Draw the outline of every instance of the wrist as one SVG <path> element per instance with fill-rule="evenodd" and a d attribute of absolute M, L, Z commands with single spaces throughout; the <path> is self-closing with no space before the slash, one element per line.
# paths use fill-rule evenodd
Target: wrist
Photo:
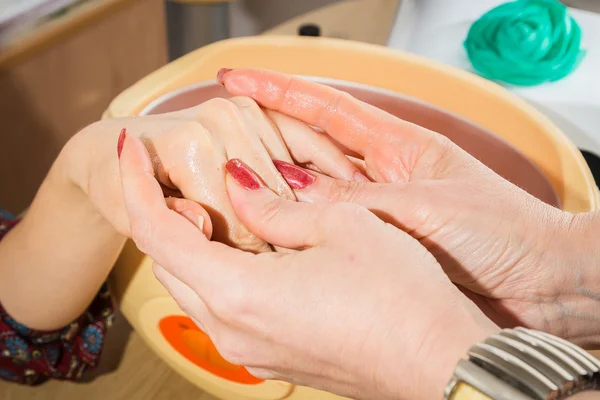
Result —
<path fill-rule="evenodd" d="M 448 384 L 459 361 L 466 358 L 469 350 L 472 346 L 499 332 L 499 328 L 486 317 L 473 305 L 473 309 L 466 311 L 465 316 L 462 320 L 449 320 L 439 332 L 433 336 L 431 356 L 427 360 L 430 370 L 426 377 L 431 380 L 422 382 L 421 387 L 422 392 L 428 391 L 428 396 L 423 398 L 443 398 L 444 391 Z"/>
<path fill-rule="evenodd" d="M 555 259 L 548 261 L 554 264 L 556 292 L 555 305 L 553 312 L 549 314 L 547 330 L 551 333 L 569 340 L 585 348 L 600 348 L 600 212 L 593 213 L 569 215 L 567 224 L 556 236 L 553 245 L 555 249 L 552 253 Z"/>
<path fill-rule="evenodd" d="M 79 209 L 86 224 L 104 227 L 110 224 L 98 210 L 89 195 L 89 182 L 90 172 L 97 155 L 102 152 L 92 142 L 93 137 L 86 133 L 87 128 L 70 139 L 60 152 L 48 174 L 45 182 L 61 199 L 65 205 L 69 204 L 72 209 Z"/>
<path fill-rule="evenodd" d="M 57 158 L 55 165 L 66 184 L 73 188 L 77 189 L 87 196 L 88 190 L 89 173 L 93 159 L 97 155 L 97 151 L 89 151 L 94 145 L 89 143 L 92 138 L 85 131 L 89 128 L 85 128 L 70 139 L 65 145 Z"/>
<path fill-rule="evenodd" d="M 59 196 L 65 204 L 80 203 L 87 200 L 85 195 L 75 181 L 73 180 L 72 169 L 69 164 L 69 155 L 67 151 L 67 146 L 65 146 L 58 155 L 50 169 L 40 188 L 46 187 L 49 192 L 54 194 L 54 196 Z"/>
<path fill-rule="evenodd" d="M 81 218 L 83 217 L 82 223 L 91 224 L 103 224 L 104 220 L 96 211 L 89 198 L 80 185 L 80 181 L 75 180 L 74 169 L 69 164 L 68 155 L 64 148 L 53 164 L 38 193 L 42 193 L 42 188 L 44 188 L 44 198 L 51 196 L 51 198 L 60 199 L 61 207 L 66 210 L 79 210 Z M 37 197 L 32 204 L 31 208 L 37 208 L 36 202 Z"/>
<path fill-rule="evenodd" d="M 407 354 L 401 350 L 407 348 L 400 343 L 407 340 L 405 324 L 399 324 L 399 335 L 394 339 L 389 341 L 384 345 L 390 350 L 385 353 L 387 358 L 383 369 L 386 373 L 382 375 L 384 381 L 379 383 L 378 387 L 387 387 L 392 395 L 386 398 L 408 398 L 416 400 L 435 399 L 441 399 L 458 362 L 466 357 L 469 349 L 475 344 L 500 331 L 498 327 L 492 322 L 472 303 L 461 295 L 460 300 L 439 306 L 435 324 L 425 327 L 423 334 L 418 343 L 415 354 Z M 409 368 L 404 374 L 398 372 L 399 363 L 403 364 Z"/>

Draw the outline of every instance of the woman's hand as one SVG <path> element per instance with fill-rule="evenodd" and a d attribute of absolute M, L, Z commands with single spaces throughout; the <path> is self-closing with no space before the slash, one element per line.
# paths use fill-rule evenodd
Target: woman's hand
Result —
<path fill-rule="evenodd" d="M 311 162 L 337 176 L 352 179 L 357 169 L 334 145 L 321 135 L 305 136 L 305 131 L 312 131 L 303 125 L 298 128 L 288 129 L 284 121 L 282 130 L 267 118 L 253 100 L 245 97 L 236 97 L 229 100 L 213 99 L 193 108 L 163 115 L 101 121 L 83 130 L 66 147 L 67 170 L 75 183 L 85 192 L 100 214 L 112 224 L 122 235 L 129 236 L 129 222 L 122 203 L 122 193 L 114 144 L 120 131 L 141 138 L 151 154 L 154 170 L 165 194 L 183 198 L 203 204 L 214 222 L 213 239 L 251 251 L 270 251 L 270 246 L 249 233 L 233 212 L 226 192 L 224 163 L 230 158 L 240 158 L 249 164 L 271 189 L 284 198 L 293 199 L 294 195 L 272 163 L 272 158 L 295 162 Z M 302 142 L 293 141 L 301 134 Z M 286 140 L 294 145 L 289 147 Z"/>
<path fill-rule="evenodd" d="M 498 330 L 448 279 L 435 259 L 412 237 L 382 221 L 362 207 L 346 204 L 309 204 L 290 201 L 274 194 L 249 167 L 237 160 L 228 161 L 227 189 L 236 214 L 252 233 L 267 242 L 297 252 L 253 254 L 208 241 L 203 233 L 210 232 L 210 220 L 192 225 L 165 205 L 161 189 L 154 179 L 153 167 L 145 148 L 135 137 L 126 138 L 120 162 L 124 196 L 134 239 L 139 248 L 156 260 L 155 273 L 181 306 L 211 338 L 223 357 L 232 363 L 245 366 L 258 377 L 285 380 L 363 399 L 440 399 L 456 363 L 476 341 Z"/>
<path fill-rule="evenodd" d="M 271 246 L 250 233 L 235 215 L 226 193 L 224 164 L 229 157 L 239 157 L 253 167 L 270 188 L 285 198 L 295 198 L 292 192 L 272 163 L 272 158 L 316 164 L 326 173 L 346 179 L 355 179 L 358 170 L 328 139 L 296 121 L 282 122 L 278 126 L 271 122 L 250 98 L 238 97 L 229 100 L 215 99 L 193 108 L 165 115 L 101 121 L 84 129 L 66 145 L 41 186 L 25 218 L 3 240 L 0 247 L 0 302 L 12 317 L 32 328 L 43 330 L 60 329 L 85 312 L 113 265 L 123 245 L 126 236 L 130 236 L 129 223 L 123 203 L 117 156 L 114 146 L 120 131 L 142 138 L 151 155 L 156 176 L 162 186 L 164 195 L 183 196 L 188 199 L 170 198 L 167 205 L 185 216 L 195 215 L 199 202 L 207 209 L 214 223 L 214 239 L 255 252 L 269 251 Z M 38 287 L 34 293 L 30 287 Z"/>
<path fill-rule="evenodd" d="M 434 254 L 452 280 L 463 288 L 494 320 L 503 325 L 522 324 L 554 333 L 583 344 L 600 344 L 600 308 L 596 300 L 600 294 L 600 278 L 593 268 L 594 248 L 599 247 L 587 238 L 593 230 L 585 217 L 575 217 L 543 203 L 506 181 L 441 135 L 399 119 L 335 89 L 275 72 L 252 70 L 233 70 L 222 75 L 221 82 L 231 94 L 249 96 L 272 112 L 276 120 L 278 113 L 294 117 L 321 130 L 340 143 L 375 183 L 349 182 L 279 163 L 280 171 L 285 175 L 299 200 L 316 203 L 349 202 L 366 206 L 386 221 L 412 234 Z"/>

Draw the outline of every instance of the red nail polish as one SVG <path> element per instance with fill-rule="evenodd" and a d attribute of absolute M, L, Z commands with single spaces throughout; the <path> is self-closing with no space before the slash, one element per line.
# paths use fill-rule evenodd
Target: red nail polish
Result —
<path fill-rule="evenodd" d="M 263 183 L 256 175 L 248 166 L 238 159 L 231 159 L 226 163 L 225 168 L 238 183 L 245 188 L 251 190 L 256 190 L 264 187 Z"/>
<path fill-rule="evenodd" d="M 124 144 L 127 134 L 126 135 L 126 130 L 127 129 L 123 128 L 119 135 L 117 147 L 118 158 L 120 158 Z"/>
<path fill-rule="evenodd" d="M 222 85 L 223 85 L 223 79 L 226 73 L 230 72 L 233 69 L 227 68 L 222 68 L 218 71 L 217 76 L 217 82 Z"/>
<path fill-rule="evenodd" d="M 275 160 L 273 162 L 275 166 L 282 175 L 292 189 L 304 189 L 316 181 L 316 177 L 303 169 L 295 165 L 286 162 Z"/>

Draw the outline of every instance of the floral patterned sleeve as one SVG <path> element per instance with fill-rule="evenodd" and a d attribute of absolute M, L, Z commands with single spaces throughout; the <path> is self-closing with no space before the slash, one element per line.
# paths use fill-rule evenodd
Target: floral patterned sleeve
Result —
<path fill-rule="evenodd" d="M 113 317 L 113 307 L 107 285 L 105 283 L 85 314 L 64 328 L 53 332 L 32 330 L 12 319 L 0 304 L 0 378 L 18 383 L 32 385 L 38 384 L 48 379 L 71 380 L 78 380 L 86 370 L 93 368 L 97 365 L 103 346 L 104 339 L 107 328 L 111 325 Z M 18 219 L 0 209 L 0 240 L 18 223 Z"/>

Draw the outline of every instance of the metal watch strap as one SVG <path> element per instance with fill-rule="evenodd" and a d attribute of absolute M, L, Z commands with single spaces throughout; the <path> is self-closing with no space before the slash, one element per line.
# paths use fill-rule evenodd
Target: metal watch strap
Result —
<path fill-rule="evenodd" d="M 523 328 L 506 329 L 473 346 L 468 353 L 468 360 L 460 360 L 446 390 L 444 400 L 452 400 L 454 392 L 458 390 L 461 384 L 466 384 L 494 400 L 553 400 L 563 399 L 575 393 L 586 390 L 594 390 L 600 388 L 600 361 L 582 349 L 571 343 L 546 333 Z"/>

